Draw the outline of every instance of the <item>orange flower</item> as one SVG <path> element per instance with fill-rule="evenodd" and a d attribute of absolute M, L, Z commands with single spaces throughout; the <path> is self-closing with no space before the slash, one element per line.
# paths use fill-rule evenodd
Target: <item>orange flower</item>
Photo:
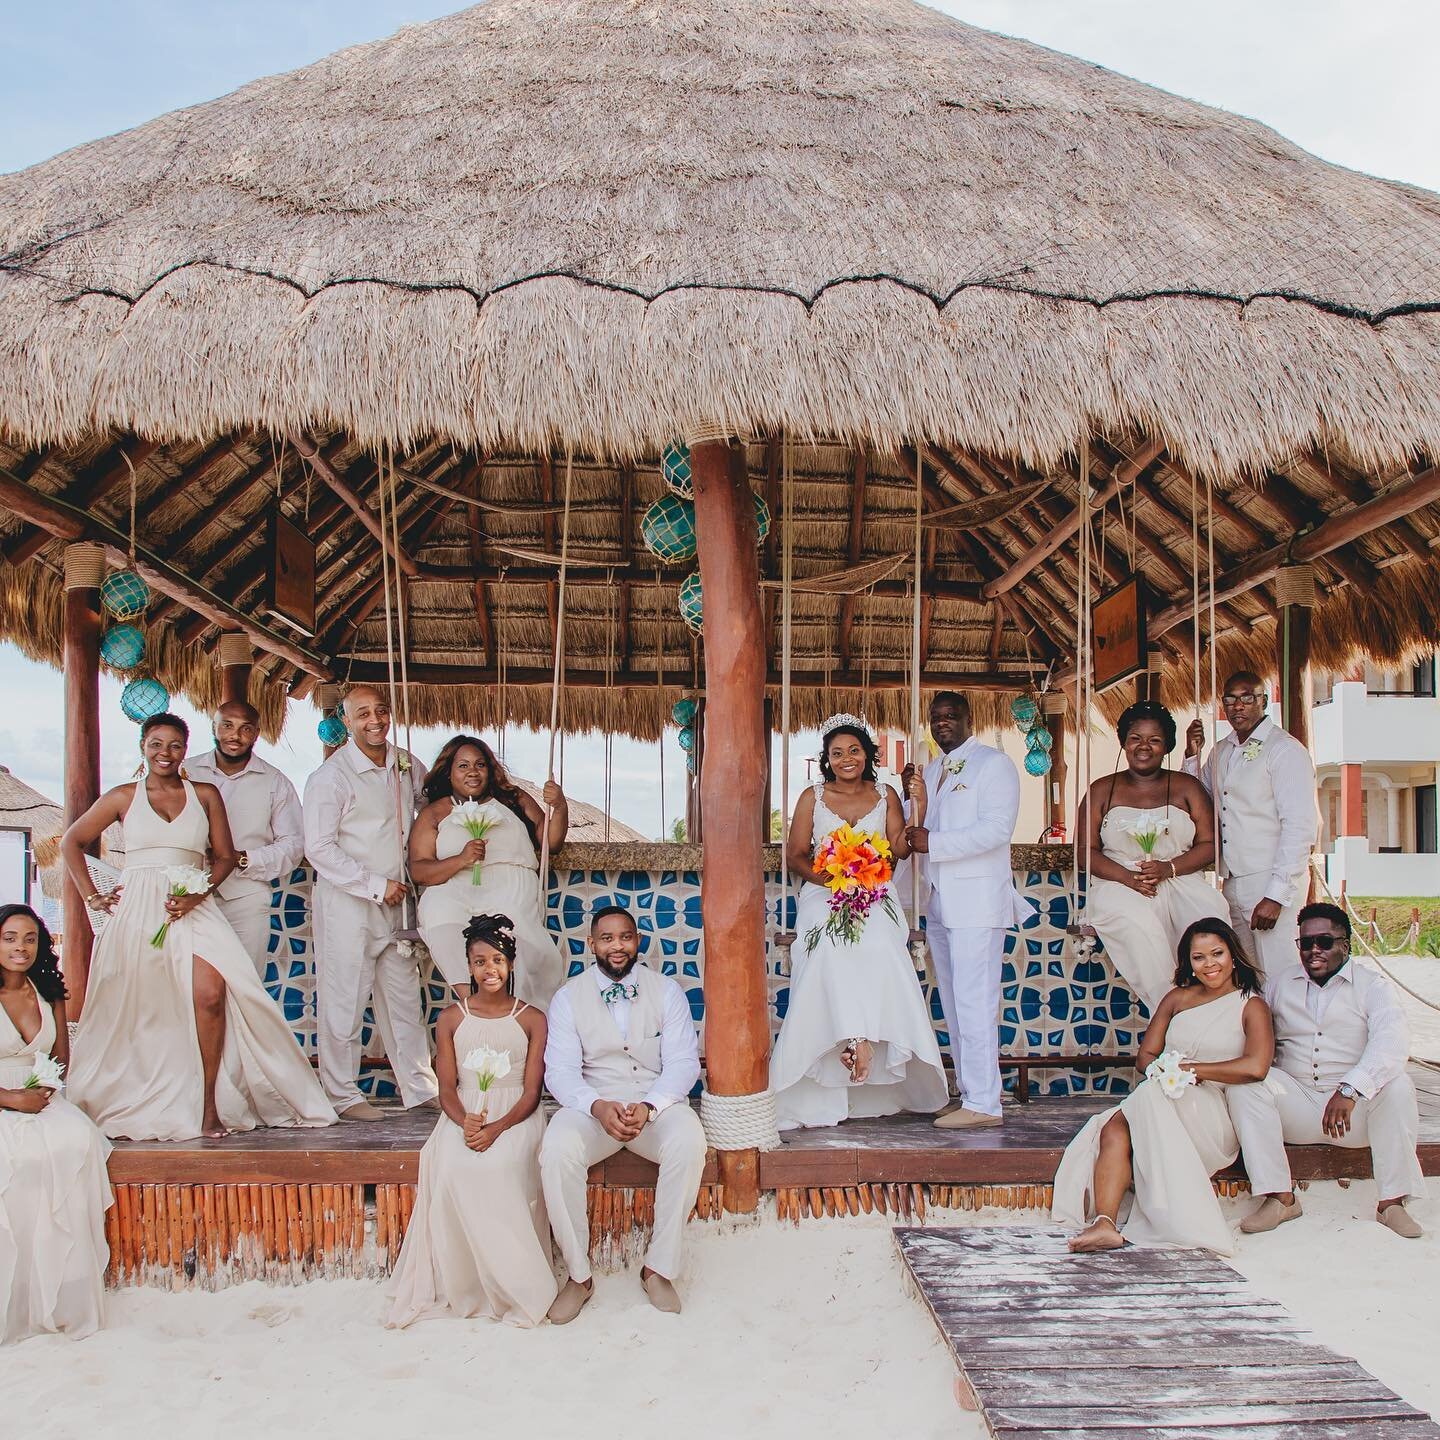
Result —
<path fill-rule="evenodd" d="M 887 883 L 892 877 L 889 843 L 882 834 L 858 832 L 847 824 L 827 838 L 817 855 L 816 868 L 827 876 L 826 885 L 833 893 L 844 893 L 859 889 L 874 890 Z"/>

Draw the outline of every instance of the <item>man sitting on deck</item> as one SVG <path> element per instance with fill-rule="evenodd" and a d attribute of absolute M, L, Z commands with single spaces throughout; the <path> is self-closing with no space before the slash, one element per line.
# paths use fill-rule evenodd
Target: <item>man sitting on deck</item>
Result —
<path fill-rule="evenodd" d="M 589 944 L 597 963 L 568 982 L 551 1002 L 546 1053 L 546 1085 L 563 1108 L 549 1120 L 540 1155 L 543 1191 L 553 1233 L 566 1262 L 569 1277 L 548 1313 L 553 1324 L 574 1320 L 593 1293 L 587 1212 L 588 1168 L 625 1147 L 658 1164 L 653 1235 L 640 1276 L 647 1296 L 657 1309 L 674 1314 L 681 1307 L 672 1282 L 681 1268 L 684 1228 L 699 1188 L 706 1156 L 705 1132 L 686 1100 L 700 1073 L 697 1037 L 688 999 L 679 984 L 639 963 L 639 937 L 632 916 L 621 906 L 601 907 L 592 918 Z"/>
<path fill-rule="evenodd" d="M 1404 1207 L 1405 1198 L 1425 1194 L 1417 1153 L 1418 1111 L 1414 1085 L 1405 1071 L 1409 1055 L 1409 1025 L 1391 983 L 1377 971 L 1351 963 L 1351 924 L 1345 912 L 1334 904 L 1314 903 L 1299 911 L 1299 962 L 1267 974 L 1264 996 L 1273 1013 L 1276 1047 L 1274 1064 L 1266 1083 L 1229 1087 L 1225 1093 L 1253 1191 L 1265 1198 L 1241 1224 L 1243 1233 L 1266 1232 L 1300 1215 L 1284 1143 L 1370 1147 L 1378 1196 L 1377 1219 L 1401 1237 L 1420 1238 L 1421 1228 Z"/>

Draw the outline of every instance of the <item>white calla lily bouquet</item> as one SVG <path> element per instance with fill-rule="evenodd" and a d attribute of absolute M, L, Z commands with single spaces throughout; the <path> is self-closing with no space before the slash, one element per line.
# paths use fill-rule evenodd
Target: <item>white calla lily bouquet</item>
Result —
<path fill-rule="evenodd" d="M 46 1088 L 58 1092 L 63 1091 L 64 1087 L 63 1075 L 64 1066 L 47 1051 L 37 1050 L 32 1057 L 32 1071 L 25 1081 L 23 1088 L 28 1089 Z"/>
<path fill-rule="evenodd" d="M 448 818 L 463 827 L 472 839 L 484 840 L 495 826 L 495 820 L 486 813 L 483 805 L 474 798 L 454 805 Z M 475 862 L 471 868 L 471 883 L 476 886 L 480 885 L 484 862 Z"/>
<path fill-rule="evenodd" d="M 1161 836 L 1168 832 L 1168 820 L 1164 813 L 1151 810 L 1138 812 L 1127 828 L 1146 858 L 1151 858 Z"/>
<path fill-rule="evenodd" d="M 489 1089 L 498 1081 L 508 1076 L 512 1067 L 510 1055 L 505 1051 L 486 1046 L 479 1046 L 469 1050 L 462 1063 L 462 1068 L 474 1075 L 481 1097 L 481 1116 L 486 1113 Z"/>
<path fill-rule="evenodd" d="M 206 894 L 210 887 L 210 878 L 208 872 L 201 868 L 192 866 L 175 866 L 166 868 L 167 893 L 171 897 Z M 163 947 L 171 924 L 167 918 L 151 938 L 151 946 L 157 949 Z"/>
<path fill-rule="evenodd" d="M 1145 1069 L 1146 1079 L 1154 1081 L 1169 1099 L 1178 1100 L 1184 1091 L 1198 1083 L 1194 1071 L 1183 1068 L 1182 1063 L 1185 1058 L 1180 1051 L 1172 1050 L 1165 1051 Z"/>

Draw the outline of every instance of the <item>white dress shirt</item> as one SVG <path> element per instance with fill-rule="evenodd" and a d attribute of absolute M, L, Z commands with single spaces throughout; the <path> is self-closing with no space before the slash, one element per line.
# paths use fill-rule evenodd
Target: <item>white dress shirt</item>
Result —
<path fill-rule="evenodd" d="M 1221 845 L 1218 863 L 1222 877 L 1266 875 L 1264 895 L 1286 907 L 1299 900 L 1318 832 L 1317 790 L 1313 762 L 1305 747 L 1267 716 L 1242 744 L 1233 733 L 1215 743 L 1202 769 L 1196 758 L 1187 758 L 1182 768 L 1201 779 L 1214 800 L 1220 824 Z"/>
<path fill-rule="evenodd" d="M 698 1040 L 689 1002 L 682 987 L 672 979 L 652 972 L 664 985 L 664 1004 L 661 1028 L 661 1072 L 644 1099 L 657 1113 L 687 1098 L 700 1074 Z M 557 991 L 549 1010 L 546 1055 L 546 1086 L 561 1105 L 588 1115 L 595 1101 L 605 1098 L 586 1081 L 583 1072 L 583 1050 L 566 986 Z M 606 1006 L 621 1036 L 628 1041 L 631 1000 L 623 996 Z M 616 982 L 596 963 L 588 972 L 602 993 Z M 623 983 L 632 983 L 634 970 Z"/>
<path fill-rule="evenodd" d="M 1409 1058 L 1410 1042 L 1408 1021 L 1392 985 L 1383 974 L 1351 959 L 1322 986 L 1313 982 L 1298 961 L 1285 972 L 1266 981 L 1265 996 L 1274 1016 L 1277 1044 L 1276 1065 L 1295 1077 L 1320 1089 L 1349 1083 L 1361 1096 L 1370 1097 L 1405 1071 Z"/>
<path fill-rule="evenodd" d="M 250 888 L 286 880 L 304 856 L 304 828 L 300 801 L 295 788 L 283 773 L 253 753 L 242 770 L 230 775 L 217 765 L 214 750 L 185 760 L 186 772 L 191 780 L 215 785 L 221 794 L 235 847 L 246 854 L 247 864 L 243 871 L 237 868 L 219 889 L 223 898 L 232 898 Z"/>
<path fill-rule="evenodd" d="M 320 878 L 344 892 L 382 904 L 388 884 L 405 874 L 405 848 L 415 812 L 423 802 L 422 788 L 428 769 L 408 752 L 387 744 L 384 770 L 364 754 L 352 738 L 307 779 L 303 808 L 305 853 Z M 374 812 L 368 819 L 377 836 L 387 827 L 392 832 L 383 844 L 368 843 L 352 844 L 358 855 L 343 847 L 341 831 L 347 816 L 359 807 Z M 396 770 L 400 755 L 408 764 L 408 771 Z M 399 829 L 399 847 L 394 844 L 394 829 Z M 395 798 L 397 786 L 401 788 L 398 805 Z"/>

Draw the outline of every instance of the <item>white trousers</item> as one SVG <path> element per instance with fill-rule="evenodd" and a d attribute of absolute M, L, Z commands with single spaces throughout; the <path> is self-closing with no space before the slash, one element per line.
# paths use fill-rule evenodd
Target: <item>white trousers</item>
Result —
<path fill-rule="evenodd" d="M 653 1232 L 644 1264 L 672 1281 L 681 1273 L 684 1228 L 695 1201 L 705 1162 L 706 1142 L 700 1120 L 684 1101 L 668 1106 L 627 1146 L 611 1137 L 594 1117 L 566 1107 L 554 1114 L 547 1127 L 540 1154 L 542 1186 L 552 1231 L 564 1258 L 570 1278 L 582 1283 L 590 1278 L 587 1176 L 591 1166 L 627 1148 L 659 1165 Z"/>
<path fill-rule="evenodd" d="M 248 892 L 232 899 L 217 896 L 221 913 L 234 931 L 255 965 L 258 977 L 264 982 L 268 969 L 273 889 L 268 888 L 263 891 Z M 281 979 L 286 974 L 282 968 Z"/>
<path fill-rule="evenodd" d="M 947 928 L 931 916 L 926 931 L 945 1018 L 960 1097 L 966 1108 L 993 1116 L 1001 1113 L 1001 1088 L 998 1027 L 1005 928 Z"/>
<path fill-rule="evenodd" d="M 1288 1193 L 1294 1187 L 1284 1143 L 1307 1145 L 1329 1144 L 1349 1148 L 1370 1148 L 1378 1199 L 1424 1195 L 1424 1182 L 1416 1151 L 1418 1136 L 1418 1110 L 1415 1090 L 1409 1077 L 1403 1074 L 1382 1087 L 1373 1097 L 1358 1099 L 1351 1114 L 1351 1129 L 1338 1141 L 1322 1133 L 1322 1116 L 1335 1087 L 1317 1089 L 1278 1069 L 1272 1069 L 1266 1083 L 1226 1086 L 1226 1097 L 1252 1190 L 1257 1195 Z"/>
<path fill-rule="evenodd" d="M 1264 976 L 1280 974 L 1297 959 L 1298 913 L 1304 904 L 1307 891 L 1303 875 L 1297 886 L 1297 898 L 1294 903 L 1284 908 L 1272 929 L 1256 932 L 1250 928 L 1250 917 L 1256 905 L 1264 898 L 1270 873 L 1247 876 L 1229 876 L 1223 883 L 1223 893 L 1229 907 L 1231 922 L 1251 960 Z"/>
<path fill-rule="evenodd" d="M 357 1084 L 362 1051 L 361 1036 L 364 1009 L 369 1001 L 405 1107 L 412 1108 L 438 1095 L 421 1004 L 420 982 L 415 961 L 401 956 L 394 935 L 398 910 L 343 892 L 318 879 L 313 889 L 312 916 L 316 955 L 319 1076 L 326 1095 L 338 1113 L 365 1100 Z"/>

